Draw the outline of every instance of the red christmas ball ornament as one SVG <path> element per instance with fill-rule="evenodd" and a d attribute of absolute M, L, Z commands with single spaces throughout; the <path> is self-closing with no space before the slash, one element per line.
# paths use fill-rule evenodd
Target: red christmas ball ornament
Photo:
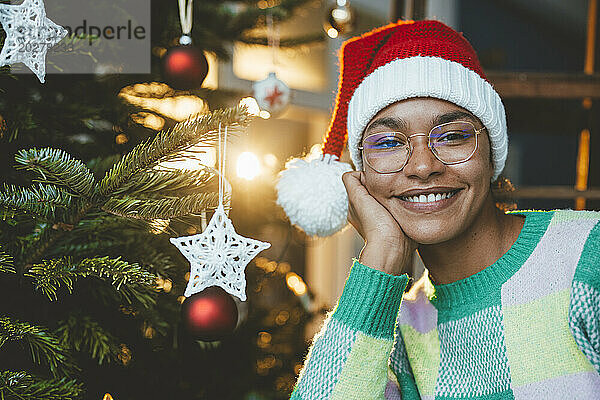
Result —
<path fill-rule="evenodd" d="M 208 72 L 208 63 L 203 51 L 191 45 L 183 45 L 170 48 L 163 57 L 163 74 L 166 81 L 170 86 L 176 89 L 185 90 L 200 88 Z"/>
<path fill-rule="evenodd" d="M 238 318 L 238 311 L 234 298 L 218 286 L 211 286 L 200 292 L 186 298 L 182 305 L 182 320 L 189 334 L 197 339 L 205 341 L 211 341 L 218 340 L 227 335 L 233 332 L 236 327 Z"/>

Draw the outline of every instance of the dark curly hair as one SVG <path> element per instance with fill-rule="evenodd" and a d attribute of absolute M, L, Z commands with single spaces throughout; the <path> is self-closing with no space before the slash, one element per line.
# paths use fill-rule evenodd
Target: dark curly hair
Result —
<path fill-rule="evenodd" d="M 492 196 L 495 202 L 496 207 L 505 212 L 517 209 L 517 205 L 511 193 L 516 189 L 512 183 L 506 176 L 500 175 L 495 181 L 491 183 Z"/>

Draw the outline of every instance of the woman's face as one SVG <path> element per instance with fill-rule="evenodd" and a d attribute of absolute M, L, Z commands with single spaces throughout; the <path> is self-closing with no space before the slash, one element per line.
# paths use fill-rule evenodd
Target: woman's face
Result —
<path fill-rule="evenodd" d="M 367 188 L 372 196 L 376 198 L 393 216 L 407 235 L 419 244 L 434 244 L 444 242 L 457 236 L 469 227 L 482 208 L 486 201 L 491 201 L 490 182 L 493 172 L 493 166 L 490 159 L 490 144 L 485 129 L 478 136 L 478 146 L 476 151 L 468 161 L 459 164 L 445 165 L 435 157 L 428 147 L 426 136 L 416 136 L 411 138 L 413 151 L 405 167 L 399 172 L 384 174 L 378 173 L 366 163 L 363 154 L 363 162 Z M 459 121 L 471 121 L 477 130 L 483 127 L 480 121 L 466 110 L 449 102 L 432 98 L 414 98 L 397 102 L 381 110 L 369 123 L 363 134 L 363 138 L 374 133 L 400 131 L 408 136 L 417 133 L 427 133 L 435 126 L 442 122 Z M 452 197 L 436 201 L 414 202 L 414 195 L 435 193 L 457 191 Z"/>

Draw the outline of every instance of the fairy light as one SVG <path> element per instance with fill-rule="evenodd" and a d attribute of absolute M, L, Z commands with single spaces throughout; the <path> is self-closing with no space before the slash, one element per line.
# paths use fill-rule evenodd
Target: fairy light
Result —
<path fill-rule="evenodd" d="M 148 83 L 139 83 L 122 88 L 118 95 L 123 100 L 130 104 L 145 110 L 160 114 L 165 117 L 178 121 L 182 121 L 196 114 L 200 114 L 208 112 L 208 105 L 204 100 L 197 96 L 182 93 L 174 90 L 164 83 L 154 82 Z M 153 117 L 149 117 L 148 123 L 158 124 L 159 120 Z M 141 121 L 142 115 L 145 119 L 148 116 L 143 114 L 135 118 Z"/>
<path fill-rule="evenodd" d="M 335 28 L 331 27 L 327 30 L 327 34 L 329 37 L 334 39 L 338 37 L 339 33 Z"/>
<path fill-rule="evenodd" d="M 134 122 L 150 129 L 157 130 L 161 130 L 164 126 L 165 122 L 164 118 L 161 117 L 153 113 L 145 112 L 138 112 L 130 116 Z"/>
<path fill-rule="evenodd" d="M 247 111 L 250 115 L 257 116 L 258 116 L 260 112 L 260 108 L 255 98 L 253 97 L 245 97 L 240 100 L 239 105 L 241 106 L 245 106 L 247 107 Z"/>
<path fill-rule="evenodd" d="M 125 134 L 121 133 L 116 136 L 115 139 L 116 144 L 120 144 L 118 145 L 124 144 L 128 142 L 128 138 Z"/>
<path fill-rule="evenodd" d="M 305 283 L 299 275 L 293 272 L 288 272 L 286 275 L 286 283 L 289 289 L 293 291 L 296 296 L 302 296 L 307 293 L 307 288 Z"/>
<path fill-rule="evenodd" d="M 121 344 L 120 349 L 118 356 L 119 359 L 124 366 L 128 365 L 132 358 L 132 352 L 125 344 Z"/>
<path fill-rule="evenodd" d="M 248 180 L 253 180 L 260 172 L 260 163 L 257 156 L 253 153 L 249 152 L 243 152 L 238 156 L 236 170 L 238 177 Z"/>

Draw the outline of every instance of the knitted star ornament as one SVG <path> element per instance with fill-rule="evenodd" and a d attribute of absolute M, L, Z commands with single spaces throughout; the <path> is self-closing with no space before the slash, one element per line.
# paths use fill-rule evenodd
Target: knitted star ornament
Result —
<path fill-rule="evenodd" d="M 170 239 L 171 243 L 175 245 L 189 261 L 191 266 L 190 277 L 184 295 L 188 297 L 211 286 L 219 286 L 229 293 L 236 296 L 242 301 L 246 301 L 246 281 L 244 272 L 247 265 L 259 252 L 270 247 L 268 243 L 244 237 L 236 233 L 232 223 L 225 212 L 222 203 L 218 207 L 205 230 L 200 234 Z"/>
<path fill-rule="evenodd" d="M 184 295 L 189 297 L 211 286 L 219 286 L 230 294 L 236 296 L 242 301 L 246 301 L 246 288 L 245 269 L 247 265 L 259 252 L 270 247 L 270 243 L 244 237 L 236 233 L 232 222 L 228 217 L 224 208 L 224 194 L 226 183 L 224 175 L 226 155 L 227 125 L 223 139 L 221 133 L 221 125 L 219 125 L 219 141 L 218 152 L 219 164 L 218 168 L 219 182 L 219 203 L 210 221 L 202 233 L 190 236 L 186 236 L 170 239 L 171 243 L 177 247 L 190 263 L 190 277 Z"/>
<path fill-rule="evenodd" d="M 340 79 L 331 121 L 324 139 L 321 158 L 309 162 L 294 158 L 286 164 L 286 169 L 281 172 L 277 186 L 278 196 L 277 202 L 284 210 L 292 223 L 310 235 L 325 236 L 331 235 L 347 224 L 348 197 L 341 179 L 342 174 L 351 169 L 350 165 L 339 162 L 344 145 L 347 141 L 350 157 L 357 171 L 363 169 L 362 156 L 359 148 L 364 129 L 378 112 L 389 105 L 408 98 L 431 97 L 449 101 L 469 111 L 481 121 L 489 136 L 494 167 L 493 182 L 504 169 L 508 146 L 505 111 L 500 97 L 487 80 L 474 49 L 462 35 L 439 21 L 398 21 L 345 41 L 340 50 Z"/>

